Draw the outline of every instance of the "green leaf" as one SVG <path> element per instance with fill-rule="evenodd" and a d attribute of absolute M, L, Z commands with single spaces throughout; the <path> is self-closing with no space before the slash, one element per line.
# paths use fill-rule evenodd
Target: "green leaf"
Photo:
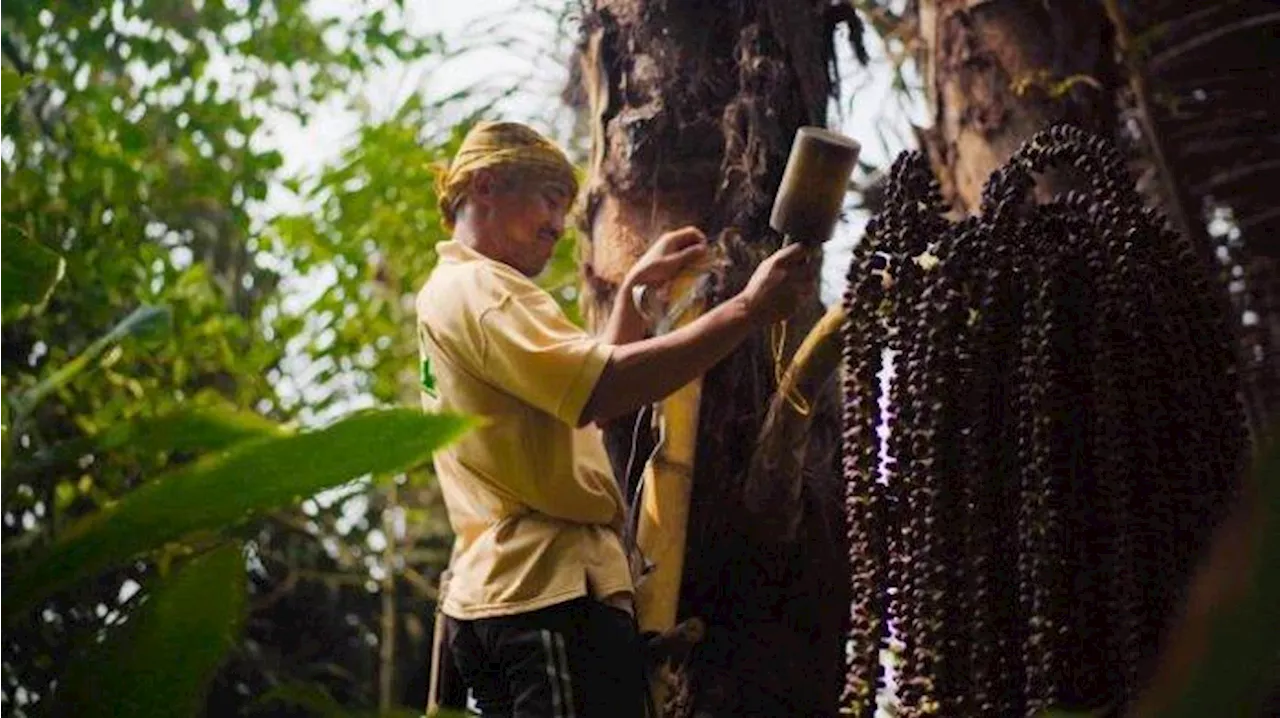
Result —
<path fill-rule="evenodd" d="M 295 681 L 281 684 L 264 693 L 252 702 L 247 711 L 248 715 L 269 714 L 271 707 L 284 706 L 304 709 L 310 715 L 319 718 L 422 718 L 424 710 L 399 707 L 384 711 L 350 709 L 344 706 L 321 684 Z M 459 712 L 443 710 L 434 714 L 431 718 L 466 718 L 467 714 Z"/>
<path fill-rule="evenodd" d="M 4 496 L 6 500 L 21 481 L 54 477 L 88 454 L 98 451 L 126 452 L 135 456 L 148 457 L 181 452 L 198 453 L 222 451 L 241 441 L 281 435 L 281 427 L 258 415 L 219 405 L 186 407 L 160 415 L 115 424 L 97 436 L 79 438 L 61 442 L 14 463 L 6 454 L 3 464 Z"/>
<path fill-rule="evenodd" d="M 160 579 L 146 602 L 117 633 L 96 646 L 67 669 L 65 693 L 60 692 L 61 714 L 88 718 L 122 716 L 138 718 L 185 717 L 202 714 L 207 687 L 229 648 L 238 641 L 244 622 L 246 603 L 246 580 L 241 546 L 235 542 L 189 560 L 170 576 Z"/>
<path fill-rule="evenodd" d="M 119 341 L 129 336 L 151 339 L 167 334 L 172 329 L 172 317 L 170 309 L 165 306 L 142 305 L 137 308 L 111 330 L 103 339 L 110 343 Z"/>
<path fill-rule="evenodd" d="M 65 261 L 61 256 L 25 235 L 21 230 L 10 224 L 5 224 L 3 232 L 3 246 L 0 252 L 0 302 L 3 306 L 2 319 L 6 322 L 28 314 L 42 311 L 55 286 L 65 274 Z"/>
<path fill-rule="evenodd" d="M 137 152 L 145 147 L 147 143 L 147 137 L 137 125 L 129 123 L 125 123 L 120 126 L 120 144 L 122 148 L 128 152 L 133 153 Z"/>
<path fill-rule="evenodd" d="M 33 78 L 31 75 L 23 75 L 9 67 L 5 67 L 0 70 L 0 105 L 2 105 L 2 112 L 7 115 L 12 105 L 31 82 Z"/>
<path fill-rule="evenodd" d="M 10 405 L 0 401 L 0 465 L 7 467 L 12 466 L 11 455 L 12 451 L 10 430 L 12 409 Z M 5 484 L 6 494 L 9 483 L 6 479 Z"/>
<path fill-rule="evenodd" d="M 197 461 L 172 474 L 155 479 L 124 496 L 119 502 L 74 524 L 42 555 L 27 562 L 21 571 L 5 581 L 4 613 L 6 621 L 65 586 L 197 532 L 220 531 L 250 518 L 368 474 L 397 471 L 418 465 L 474 424 L 471 420 L 449 415 L 430 415 L 411 408 L 360 412 L 323 429 L 299 435 L 259 439 L 238 444 L 226 452 Z"/>
<path fill-rule="evenodd" d="M 13 400 L 15 414 L 19 418 L 29 413 L 46 397 L 73 379 L 88 368 L 90 364 L 108 349 L 128 336 L 154 337 L 168 330 L 171 325 L 171 313 L 168 307 L 142 305 L 129 314 L 105 335 L 96 340 L 79 355 L 56 370 L 29 390 Z"/>
<path fill-rule="evenodd" d="M 126 448 L 144 454 L 157 454 L 163 452 L 189 452 L 220 451 L 243 441 L 281 435 L 281 430 L 277 425 L 258 415 L 225 407 L 187 408 L 158 417 L 153 417 L 107 430 L 98 440 L 98 445 L 105 450 Z"/>
<path fill-rule="evenodd" d="M 246 712 L 252 715 L 264 710 L 269 706 L 280 705 L 306 709 L 311 716 L 322 716 L 326 718 L 343 712 L 343 707 L 329 692 L 323 685 L 314 683 L 288 682 L 276 686 L 256 698 L 249 706 Z"/>

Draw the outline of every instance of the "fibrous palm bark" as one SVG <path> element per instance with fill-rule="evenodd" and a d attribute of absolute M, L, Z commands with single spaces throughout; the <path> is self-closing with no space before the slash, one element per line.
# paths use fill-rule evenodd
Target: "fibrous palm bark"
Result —
<path fill-rule="evenodd" d="M 661 0 L 596 0 L 584 17 L 579 69 L 592 135 L 583 254 L 586 317 L 596 324 L 610 306 L 621 278 L 650 241 L 665 230 L 693 223 L 706 231 L 726 262 L 710 283 L 705 305 L 717 302 L 741 290 L 755 265 L 781 242 L 767 227 L 768 212 L 796 128 L 823 124 L 831 87 L 831 24 L 841 17 L 824 2 L 739 1 L 720 3 L 674 3 Z M 840 682 L 847 589 L 831 579 L 844 563 L 837 483 L 837 415 L 831 392 L 816 404 L 804 476 L 763 476 L 762 481 L 801 485 L 793 500 L 746 506 L 744 477 L 775 382 L 775 359 L 764 331 L 658 410 L 662 417 L 696 419 L 694 436 L 664 436 L 668 450 L 654 460 L 647 491 L 689 487 L 686 545 L 683 554 L 659 556 L 655 575 L 677 568 L 678 575 L 655 578 L 640 593 L 648 607 L 673 600 L 644 593 L 678 584 L 677 618 L 699 616 L 709 624 L 707 636 L 677 669 L 667 705 L 671 714 L 748 715 L 834 714 Z M 655 437 L 632 437 L 634 423 L 623 420 L 606 430 L 619 470 L 634 447 L 642 460 Z M 792 345 L 816 319 L 822 308 L 815 301 L 789 323 Z M 661 628 L 673 618 L 641 606 L 642 627 Z M 789 541 L 773 528 L 794 523 L 801 528 Z"/>

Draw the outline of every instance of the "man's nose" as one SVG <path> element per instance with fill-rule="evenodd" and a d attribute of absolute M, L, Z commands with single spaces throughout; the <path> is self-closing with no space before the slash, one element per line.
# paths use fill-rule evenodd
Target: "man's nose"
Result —
<path fill-rule="evenodd" d="M 558 213 L 554 213 L 551 218 L 550 227 L 555 233 L 558 238 L 564 235 L 566 225 L 565 216 Z"/>

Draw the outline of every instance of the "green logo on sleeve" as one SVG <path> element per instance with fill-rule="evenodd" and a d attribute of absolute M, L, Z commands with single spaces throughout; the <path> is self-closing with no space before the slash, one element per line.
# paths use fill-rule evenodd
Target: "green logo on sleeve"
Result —
<path fill-rule="evenodd" d="M 436 380 L 431 371 L 430 361 L 427 357 L 422 357 L 420 367 L 420 383 L 424 391 L 433 398 L 437 398 L 436 384 Z"/>

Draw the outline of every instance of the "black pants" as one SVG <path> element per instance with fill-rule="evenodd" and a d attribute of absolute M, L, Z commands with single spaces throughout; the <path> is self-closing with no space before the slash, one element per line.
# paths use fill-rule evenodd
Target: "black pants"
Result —
<path fill-rule="evenodd" d="M 589 598 L 581 598 L 524 614 L 467 621 L 448 619 L 448 644 L 462 682 L 470 687 L 482 716 L 510 718 L 644 718 L 645 712 L 645 685 L 640 648 L 632 615 Z"/>

